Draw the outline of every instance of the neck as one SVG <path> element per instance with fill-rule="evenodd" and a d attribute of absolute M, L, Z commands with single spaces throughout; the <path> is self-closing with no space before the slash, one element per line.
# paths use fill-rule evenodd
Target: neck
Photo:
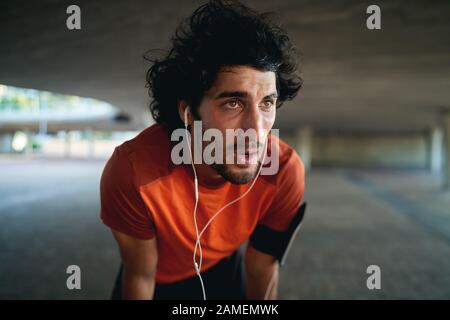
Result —
<path fill-rule="evenodd" d="M 208 187 L 218 187 L 226 183 L 226 180 L 219 174 L 210 166 L 206 164 L 202 163 L 203 164 L 194 164 L 195 166 L 196 171 L 199 184 Z"/>

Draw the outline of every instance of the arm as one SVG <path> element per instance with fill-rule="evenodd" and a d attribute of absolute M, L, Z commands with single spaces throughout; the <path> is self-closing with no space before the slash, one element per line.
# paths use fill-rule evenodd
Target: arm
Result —
<path fill-rule="evenodd" d="M 280 166 L 281 169 L 277 175 L 277 187 L 272 204 L 259 221 L 248 243 L 245 258 L 247 282 L 246 294 L 248 299 L 264 299 L 267 288 L 270 289 L 267 299 L 276 299 L 278 286 L 278 272 L 279 266 L 278 261 L 282 262 L 291 239 L 295 234 L 295 230 L 303 218 L 305 206 L 299 208 L 304 192 L 304 167 L 300 158 L 297 153 L 293 152 Z"/>
<path fill-rule="evenodd" d="M 247 299 L 256 299 L 260 300 L 265 299 L 265 295 L 269 287 L 267 299 L 277 299 L 278 279 L 278 262 L 273 256 L 259 251 L 252 247 L 251 243 L 249 242 L 246 249 L 245 256 L 246 287 L 246 293 Z"/>
<path fill-rule="evenodd" d="M 120 232 L 112 230 L 114 236 L 119 246 L 123 264 L 122 283 L 122 299 L 152 299 L 154 293 L 157 258 L 157 254 L 156 237 L 146 240 L 137 239 Z"/>

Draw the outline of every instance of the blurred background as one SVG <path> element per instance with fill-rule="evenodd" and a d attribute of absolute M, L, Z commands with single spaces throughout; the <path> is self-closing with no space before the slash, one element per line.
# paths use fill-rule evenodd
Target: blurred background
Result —
<path fill-rule="evenodd" d="M 450 88 L 450 1 L 361 1 L 261 0 L 242 2 L 258 10 L 276 12 L 300 53 L 305 84 L 299 96 L 279 109 L 276 126 L 282 138 L 297 150 L 307 167 L 305 200 L 308 204 L 307 216 L 281 274 L 279 296 L 284 299 L 450 299 Z M 120 261 L 114 240 L 99 218 L 99 179 L 106 161 L 115 147 L 153 123 L 148 110 L 149 99 L 144 78 L 148 66 L 141 57 L 149 49 L 167 49 L 176 25 L 203 2 L 197 1 L 65 1 L 44 0 L 38 1 L 3 1 L 0 6 L 0 299 L 108 299 Z M 81 30 L 68 30 L 66 7 L 76 3 L 81 9 Z M 368 30 L 366 8 L 375 3 L 381 8 L 381 30 Z M 66 268 L 73 264 L 81 267 L 81 290 L 68 290 Z M 381 290 L 369 290 L 366 285 L 368 265 L 378 265 L 381 270 Z"/>

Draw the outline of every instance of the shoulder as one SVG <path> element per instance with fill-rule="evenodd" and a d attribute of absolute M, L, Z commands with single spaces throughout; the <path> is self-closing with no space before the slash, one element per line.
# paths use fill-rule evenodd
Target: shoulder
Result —
<path fill-rule="evenodd" d="M 165 125 L 155 124 L 140 132 L 137 136 L 123 143 L 116 148 L 110 160 L 111 162 L 114 158 L 118 164 L 127 164 L 128 168 L 133 171 L 136 183 L 139 185 L 147 184 L 159 178 L 170 174 L 173 167 L 170 157 L 171 143 L 169 133 Z"/>
<path fill-rule="evenodd" d="M 274 187 L 275 191 L 271 193 L 271 203 L 267 210 L 262 215 L 261 223 L 276 231 L 282 231 L 287 230 L 290 222 L 296 213 L 303 198 L 305 187 L 305 172 L 303 163 L 300 157 L 293 148 L 280 139 L 272 136 L 272 148 L 276 148 L 274 154 L 278 156 L 279 165 L 278 170 L 275 175 L 261 176 L 275 186 Z"/>
<path fill-rule="evenodd" d="M 274 137 L 279 140 L 280 156 L 280 165 L 281 171 L 289 171 L 293 170 L 303 176 L 304 174 L 304 166 L 303 162 L 301 158 L 294 148 L 289 145 L 281 139 Z"/>
<path fill-rule="evenodd" d="M 304 182 L 305 170 L 303 162 L 296 150 L 280 138 L 271 134 L 270 139 L 269 153 L 270 152 L 269 158 L 271 158 L 271 162 L 275 161 L 275 165 L 277 166 L 277 170 L 271 175 L 267 175 L 261 176 L 269 183 L 279 187 L 283 185 L 295 183 L 303 186 Z M 276 163 L 277 160 L 273 158 L 278 157 L 278 163 Z"/>

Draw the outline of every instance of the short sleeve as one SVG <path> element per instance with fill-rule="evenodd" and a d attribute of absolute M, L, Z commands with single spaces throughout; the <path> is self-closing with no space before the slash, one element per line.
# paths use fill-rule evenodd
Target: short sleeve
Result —
<path fill-rule="evenodd" d="M 104 224 L 113 229 L 139 239 L 152 239 L 155 235 L 154 226 L 150 215 L 148 209 L 142 199 L 134 182 L 134 173 L 132 165 L 126 153 L 117 146 L 112 155 L 106 164 L 101 177 L 100 184 L 100 192 L 101 218 Z"/>
<path fill-rule="evenodd" d="M 288 228 L 289 224 L 295 215 L 300 205 L 303 198 L 305 185 L 304 176 L 305 176 L 303 163 L 297 153 L 292 149 L 292 153 L 278 174 L 277 180 L 277 184 L 274 198 L 269 209 L 263 216 L 259 223 L 264 225 L 276 231 L 284 231 Z"/>

